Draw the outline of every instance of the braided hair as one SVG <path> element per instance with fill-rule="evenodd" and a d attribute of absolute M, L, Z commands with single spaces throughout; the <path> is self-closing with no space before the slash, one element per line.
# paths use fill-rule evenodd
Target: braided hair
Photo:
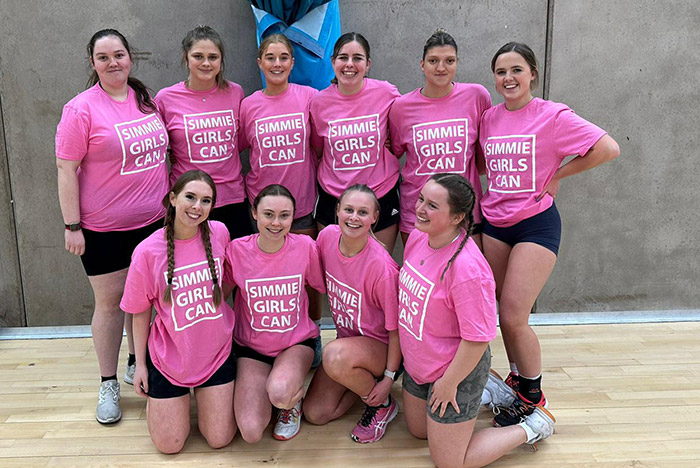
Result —
<path fill-rule="evenodd" d="M 450 214 L 455 215 L 464 214 L 464 217 L 460 223 L 460 227 L 465 229 L 466 234 L 456 251 L 447 263 L 442 273 L 440 280 L 442 281 L 449 268 L 466 244 L 473 231 L 474 224 L 473 211 L 476 197 L 470 182 L 460 175 L 456 174 L 451 174 L 442 173 L 433 175 L 430 179 L 440 185 L 448 191 L 448 204 L 450 208 Z"/>
<path fill-rule="evenodd" d="M 171 204 L 170 199 L 171 194 L 178 195 L 190 181 L 202 181 L 208 184 L 212 190 L 212 208 L 216 203 L 216 187 L 214 181 L 208 173 L 200 170 L 190 170 L 181 175 L 173 186 L 171 190 L 163 199 L 162 203 L 166 210 L 166 214 L 164 220 L 164 233 L 167 244 L 167 282 L 163 297 L 163 301 L 168 304 L 172 303 L 172 285 L 175 267 L 175 260 L 174 256 L 175 244 L 174 224 L 176 213 L 175 207 Z M 212 297 L 215 307 L 220 306 L 222 299 L 222 292 L 220 288 L 212 251 L 210 236 L 210 229 L 208 221 L 204 220 L 199 226 L 205 250 L 212 281 Z"/>
<path fill-rule="evenodd" d="M 150 90 L 144 83 L 137 79 L 129 76 L 127 80 L 127 85 L 133 89 L 136 95 L 138 107 L 142 113 L 147 114 L 156 111 L 156 107 L 151 97 Z M 91 38 L 87 46 L 88 58 L 92 64 L 95 45 L 98 40 L 107 37 L 115 37 L 120 40 L 129 55 L 130 60 L 133 62 L 133 57 L 131 48 L 127 40 L 120 32 L 115 29 L 102 29 L 94 34 Z M 99 77 L 96 71 L 93 69 L 86 84 L 86 88 L 90 88 L 99 82 Z"/>

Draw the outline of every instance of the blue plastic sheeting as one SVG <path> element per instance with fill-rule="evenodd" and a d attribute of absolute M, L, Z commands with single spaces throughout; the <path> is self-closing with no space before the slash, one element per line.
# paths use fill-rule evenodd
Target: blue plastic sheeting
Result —
<path fill-rule="evenodd" d="M 278 4 L 295 3 L 303 4 L 324 3 L 309 11 L 290 25 L 278 16 L 251 4 L 255 16 L 258 47 L 266 36 L 276 33 L 283 33 L 293 43 L 295 63 L 289 78 L 290 82 L 310 86 L 320 90 L 327 87 L 334 75 L 330 59 L 334 45 L 340 34 L 340 16 L 338 0 L 331 0 L 325 3 L 318 1 L 311 1 L 291 2 L 285 0 L 275 2 L 267 1 L 250 3 Z M 287 16 L 285 11 L 272 9 L 282 16 Z M 261 73 L 262 84 L 265 86 L 265 80 Z"/>
<path fill-rule="evenodd" d="M 250 0 L 252 6 L 271 14 L 288 24 L 292 24 L 300 19 L 304 16 L 311 10 L 328 2 L 330 0 Z"/>

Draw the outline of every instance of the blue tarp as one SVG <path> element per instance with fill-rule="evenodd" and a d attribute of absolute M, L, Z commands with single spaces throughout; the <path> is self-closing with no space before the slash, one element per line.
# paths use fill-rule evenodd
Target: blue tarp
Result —
<path fill-rule="evenodd" d="M 259 0 L 250 2 L 255 16 L 258 47 L 267 34 L 284 33 L 294 45 L 295 64 L 290 77 L 290 82 L 311 86 L 320 90 L 327 87 L 334 75 L 330 59 L 335 42 L 340 35 L 340 20 L 338 0 L 303 0 L 299 1 L 283 0 Z M 262 76 L 263 86 L 266 80 Z M 288 17 L 292 23 L 287 22 Z"/>

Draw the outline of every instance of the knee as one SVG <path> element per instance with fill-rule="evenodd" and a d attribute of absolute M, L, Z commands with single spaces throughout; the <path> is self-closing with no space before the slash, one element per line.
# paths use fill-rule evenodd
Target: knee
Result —
<path fill-rule="evenodd" d="M 246 426 L 241 424 L 239 427 L 239 431 L 243 440 L 250 444 L 254 444 L 258 442 L 262 439 L 262 435 L 265 428 L 258 425 Z"/>
<path fill-rule="evenodd" d="M 292 388 L 288 379 L 276 379 L 273 381 L 268 381 L 267 388 L 267 392 L 272 405 L 278 408 L 289 409 L 295 402 L 291 401 L 295 395 L 299 390 L 299 388 Z"/>
<path fill-rule="evenodd" d="M 350 362 L 351 356 L 348 356 L 344 347 L 339 344 L 338 340 L 335 340 L 324 347 L 322 360 L 325 372 L 334 380 L 337 380 L 345 374 L 350 366 Z"/>
<path fill-rule="evenodd" d="M 305 419 L 310 423 L 316 425 L 324 425 L 330 421 L 328 414 L 321 405 L 316 404 L 312 403 L 308 400 L 304 400 L 303 407 L 303 414 Z"/>
<path fill-rule="evenodd" d="M 437 468 L 464 468 L 467 466 L 473 466 L 469 464 L 465 465 L 465 461 L 457 458 L 454 453 L 446 452 L 443 450 L 439 451 L 435 451 L 431 450 L 431 457 L 434 463 Z"/>
<path fill-rule="evenodd" d="M 184 446 L 187 437 L 171 437 L 157 438 L 153 437 L 152 439 L 154 444 L 159 451 L 165 454 L 175 454 L 180 452 Z"/>
<path fill-rule="evenodd" d="M 216 432 L 205 435 L 205 440 L 206 438 L 208 444 L 211 448 L 216 449 L 222 448 L 230 444 L 233 439 L 235 432 L 230 430 L 226 431 Z"/>

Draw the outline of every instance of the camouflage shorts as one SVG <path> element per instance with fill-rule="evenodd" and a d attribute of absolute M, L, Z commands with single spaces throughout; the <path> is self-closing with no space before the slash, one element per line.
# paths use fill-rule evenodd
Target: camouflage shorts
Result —
<path fill-rule="evenodd" d="M 448 404 L 444 415 L 440 418 L 439 410 L 432 414 L 429 403 L 432 392 L 433 383 L 417 384 L 406 371 L 403 377 L 403 389 L 415 397 L 426 400 L 427 415 L 436 422 L 446 424 L 458 423 L 474 419 L 477 415 L 481 404 L 481 397 L 488 377 L 491 361 L 490 347 L 488 347 L 472 372 L 457 386 L 456 400 L 460 409 L 460 413 L 456 412 L 452 404 Z"/>

